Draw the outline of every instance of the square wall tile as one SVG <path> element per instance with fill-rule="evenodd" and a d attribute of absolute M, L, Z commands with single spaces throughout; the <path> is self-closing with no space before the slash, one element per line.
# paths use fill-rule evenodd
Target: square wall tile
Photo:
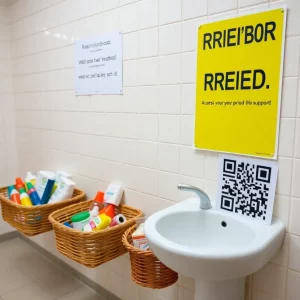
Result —
<path fill-rule="evenodd" d="M 291 36 L 298 35 L 300 34 L 299 17 L 300 6 L 300 2 L 295 0 L 293 0 L 286 2 L 288 3 L 289 13 L 287 20 L 287 36 Z"/>
<path fill-rule="evenodd" d="M 184 20 L 198 17 L 207 15 L 208 3 L 208 1 L 206 0 L 182 0 L 182 19 Z"/>
<path fill-rule="evenodd" d="M 173 54 L 181 52 L 181 23 L 176 23 L 172 24 L 163 26 L 160 26 L 159 35 L 159 51 L 160 55 Z"/>
<path fill-rule="evenodd" d="M 199 18 L 195 19 L 189 20 L 182 22 L 182 52 L 193 51 L 195 51 L 197 48 L 198 32 L 198 28 L 202 20 L 202 23 L 206 18 Z"/>
<path fill-rule="evenodd" d="M 292 234 L 299 235 L 300 237 L 300 199 L 298 198 L 292 198 L 291 200 L 290 219 L 289 228 L 289 232 Z"/>
<path fill-rule="evenodd" d="M 210 152 L 206 152 L 205 163 L 205 178 L 212 181 L 217 181 L 218 179 L 218 170 L 219 164 L 218 166 L 219 160 L 219 155 L 218 153 Z"/>
<path fill-rule="evenodd" d="M 183 53 L 182 56 L 182 82 L 185 83 L 195 83 L 196 81 L 196 73 L 197 63 L 196 52 L 190 52 L 186 53 Z"/>
<path fill-rule="evenodd" d="M 210 14 L 214 14 L 223 12 L 231 10 L 236 9 L 238 5 L 238 1 L 236 0 L 218 1 L 220 0 L 210 0 L 209 5 L 208 13 Z"/>
<path fill-rule="evenodd" d="M 279 252 L 271 261 L 272 263 L 280 265 L 284 267 L 287 267 L 288 265 L 289 251 L 290 235 L 287 233 L 286 232 L 283 243 Z"/>
<path fill-rule="evenodd" d="M 180 147 L 180 170 L 182 175 L 184 175 L 199 178 L 204 178 L 205 174 L 205 156 L 204 152 L 194 149 L 191 147 L 184 146 Z"/>
<path fill-rule="evenodd" d="M 152 28 L 145 30 L 139 31 L 139 40 L 138 44 L 139 50 L 139 57 L 143 58 L 144 57 L 157 56 L 158 54 L 158 28 Z"/>
<path fill-rule="evenodd" d="M 174 173 L 179 173 L 179 147 L 178 145 L 166 144 L 160 143 L 159 146 L 159 169 L 163 171 Z"/>
<path fill-rule="evenodd" d="M 273 211 L 273 215 L 281 220 L 285 225 L 286 231 L 288 231 L 289 227 L 289 222 L 290 204 L 290 198 L 287 196 L 280 195 L 276 195 L 275 198 L 274 208 Z"/>
<path fill-rule="evenodd" d="M 289 256 L 289 268 L 294 270 L 295 271 L 300 272 L 300 261 L 299 257 L 300 249 L 300 237 L 292 234 L 290 236 Z"/>
<path fill-rule="evenodd" d="M 178 202 L 180 199 L 180 192 L 177 187 L 179 183 L 179 176 L 180 175 L 171 173 L 163 172 L 159 171 L 159 196 L 165 199 Z"/>
<path fill-rule="evenodd" d="M 288 158 L 279 157 L 278 161 L 279 165 L 279 170 L 277 182 L 277 190 L 276 190 L 278 194 L 289 196 L 291 192 L 291 186 L 293 161 L 292 159 Z"/>
<path fill-rule="evenodd" d="M 157 290 L 151 289 L 149 288 L 139 287 L 139 291 L 138 296 L 139 294 L 139 300 L 157 300 Z"/>
<path fill-rule="evenodd" d="M 300 198 L 300 164 L 300 159 L 295 159 L 297 160 L 294 160 L 293 180 L 292 189 L 292 196 L 295 197 Z"/>
<path fill-rule="evenodd" d="M 281 117 L 296 117 L 297 94 L 298 78 L 284 78 L 283 80 L 283 84 L 282 88 L 283 88 L 282 94 L 281 113 Z"/>
<path fill-rule="evenodd" d="M 159 112 L 163 114 L 180 114 L 180 96 L 181 86 L 179 85 L 161 85 L 159 88 Z"/>
<path fill-rule="evenodd" d="M 300 120 L 298 119 L 297 118 L 296 125 L 296 137 L 295 144 L 296 142 L 295 152 L 295 156 L 296 158 L 300 158 Z"/>
<path fill-rule="evenodd" d="M 138 60 L 138 76 L 139 84 L 142 85 L 157 85 L 159 81 L 158 73 L 159 71 L 159 62 L 158 57 L 152 57 L 154 58 L 150 58 L 142 59 Z"/>
<path fill-rule="evenodd" d="M 158 26 L 158 0 L 143 0 L 139 2 L 139 29 L 143 29 Z"/>
<path fill-rule="evenodd" d="M 292 270 L 288 270 L 287 285 L 287 293 L 286 300 L 297 300 L 299 299 L 300 291 L 300 273 L 296 272 Z"/>
<path fill-rule="evenodd" d="M 195 297 L 194 292 L 191 291 L 185 288 L 180 286 L 179 289 L 179 296 L 178 300 L 194 300 Z"/>
<path fill-rule="evenodd" d="M 278 298 L 271 297 L 269 294 L 261 292 L 261 291 L 254 290 L 252 292 L 251 291 L 252 297 L 248 299 L 251 300 L 278 300 Z"/>
<path fill-rule="evenodd" d="M 177 22 L 177 21 L 181 21 L 181 0 L 160 0 L 159 3 L 159 21 L 160 25 Z"/>
<path fill-rule="evenodd" d="M 172 286 L 162 289 L 158 290 L 158 300 L 178 300 L 178 288 L 179 290 L 178 284 L 173 284 Z"/>
<path fill-rule="evenodd" d="M 183 145 L 187 145 L 191 146 L 194 145 L 194 116 L 192 115 L 184 115 L 186 116 L 181 116 L 181 144 Z"/>
<path fill-rule="evenodd" d="M 157 86 L 140 86 L 139 89 L 138 104 L 140 113 L 158 113 L 159 109 L 159 87 Z"/>
<path fill-rule="evenodd" d="M 256 5 L 261 4 L 268 2 L 270 1 L 266 0 L 240 0 L 239 5 L 241 7 Z"/>
<path fill-rule="evenodd" d="M 159 118 L 159 140 L 162 142 L 179 144 L 180 142 L 180 116 L 166 115 L 160 115 Z"/>
<path fill-rule="evenodd" d="M 195 84 L 184 84 L 182 85 L 181 102 L 181 110 L 182 114 L 191 114 L 193 115 L 195 111 L 196 95 L 196 88 Z"/>
<path fill-rule="evenodd" d="M 180 275 L 179 280 L 179 285 L 184 287 L 189 290 L 194 292 L 195 290 L 195 279 L 189 277 L 183 276 L 185 275 Z"/>
<path fill-rule="evenodd" d="M 300 37 L 287 37 L 285 47 L 284 69 L 284 73 L 283 71 L 284 76 L 298 76 L 298 70 L 299 62 L 300 54 L 299 56 L 300 46 Z"/>
<path fill-rule="evenodd" d="M 138 82 L 137 69 L 137 61 L 135 60 L 131 60 L 133 61 L 124 61 L 123 64 L 123 86 L 125 87 L 132 86 L 136 86 L 140 83 Z"/>
<path fill-rule="evenodd" d="M 177 84 L 181 82 L 181 55 L 179 54 L 177 55 L 172 55 L 162 56 L 159 58 L 160 68 L 160 72 L 159 76 L 160 80 L 160 84 Z"/>
<path fill-rule="evenodd" d="M 284 299 L 285 289 L 286 269 L 280 266 L 270 263 L 267 264 L 267 265 L 253 275 L 253 289 L 266 293 L 271 297 L 282 299 Z"/>
<path fill-rule="evenodd" d="M 279 137 L 279 141 L 278 154 L 281 156 L 293 157 L 294 149 L 295 129 L 295 120 L 291 119 L 281 119 L 280 124 Z"/>
<path fill-rule="evenodd" d="M 134 59 L 138 58 L 138 51 L 139 43 L 138 36 L 138 32 L 131 32 L 133 33 L 124 34 L 123 37 L 123 59 L 125 60 Z"/>
<path fill-rule="evenodd" d="M 135 31 L 138 29 L 138 3 L 132 3 L 134 4 L 127 5 L 120 8 L 120 25 L 122 29 L 123 33 L 125 33 Z"/>

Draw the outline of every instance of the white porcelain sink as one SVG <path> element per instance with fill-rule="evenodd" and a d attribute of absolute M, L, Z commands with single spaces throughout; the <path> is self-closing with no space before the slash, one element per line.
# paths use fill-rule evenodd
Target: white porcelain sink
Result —
<path fill-rule="evenodd" d="M 211 209 L 204 210 L 200 209 L 200 198 L 191 198 L 154 214 L 145 222 L 145 233 L 151 248 L 157 257 L 166 265 L 179 273 L 196 279 L 196 299 L 207 300 L 244 300 L 244 285 L 246 276 L 257 271 L 273 258 L 279 250 L 283 241 L 285 230 L 283 222 L 275 218 L 270 226 L 238 217 L 225 215 L 215 209 L 214 204 Z"/>

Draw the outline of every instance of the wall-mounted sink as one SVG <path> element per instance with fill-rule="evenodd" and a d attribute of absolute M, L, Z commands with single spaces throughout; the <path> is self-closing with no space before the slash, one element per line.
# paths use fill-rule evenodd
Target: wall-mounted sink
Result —
<path fill-rule="evenodd" d="M 195 299 L 216 300 L 244 300 L 245 277 L 257 271 L 273 258 L 279 250 L 283 241 L 285 230 L 283 222 L 275 218 L 270 226 L 238 217 L 226 215 L 216 210 L 214 206 L 210 209 L 204 210 L 200 209 L 200 199 L 192 198 L 153 214 L 145 223 L 145 233 L 151 248 L 157 257 L 166 265 L 179 273 L 196 279 Z"/>

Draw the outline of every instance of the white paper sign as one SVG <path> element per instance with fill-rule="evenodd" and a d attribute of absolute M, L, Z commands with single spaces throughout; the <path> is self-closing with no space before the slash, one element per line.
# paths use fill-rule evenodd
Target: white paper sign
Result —
<path fill-rule="evenodd" d="M 274 202 L 278 170 L 278 163 L 269 160 L 253 159 L 239 156 L 225 155 L 220 155 L 219 162 L 219 174 L 217 198 L 216 205 L 218 209 L 228 213 L 234 214 L 263 222 L 271 225 Z"/>
<path fill-rule="evenodd" d="M 97 38 L 80 40 L 75 43 L 75 81 L 76 93 L 79 95 L 104 94 L 123 94 L 122 87 L 123 82 L 122 77 L 122 33 L 120 32 L 111 33 L 102 35 Z"/>

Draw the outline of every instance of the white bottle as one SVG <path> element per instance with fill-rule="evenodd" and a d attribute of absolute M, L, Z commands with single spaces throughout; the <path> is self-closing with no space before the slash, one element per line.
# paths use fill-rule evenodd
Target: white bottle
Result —
<path fill-rule="evenodd" d="M 92 220 L 97 217 L 99 216 L 99 207 L 96 205 L 95 205 L 92 210 L 89 211 L 90 215 L 90 220 Z"/>

